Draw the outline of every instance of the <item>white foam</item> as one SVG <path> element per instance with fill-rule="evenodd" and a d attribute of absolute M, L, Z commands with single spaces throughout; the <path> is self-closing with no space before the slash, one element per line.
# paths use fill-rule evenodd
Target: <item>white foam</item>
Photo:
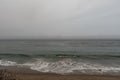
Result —
<path fill-rule="evenodd" d="M 86 63 L 78 62 L 80 63 L 70 60 L 72 59 L 66 59 L 56 62 L 48 62 L 43 60 L 39 60 L 32 64 L 31 69 L 36 70 L 42 72 L 46 72 L 61 73 L 71 73 L 75 71 L 79 71 L 83 73 L 92 73 L 90 72 L 97 73 L 101 73 L 99 74 L 110 72 L 120 72 L 120 68 L 109 67 L 98 64 L 94 64 Z"/>
<path fill-rule="evenodd" d="M 103 64 L 96 64 L 84 62 L 85 63 L 81 62 L 78 62 L 74 61 L 71 59 L 65 59 L 58 61 L 54 62 L 46 61 L 42 59 L 38 59 L 34 62 L 28 62 L 23 64 L 19 64 L 15 62 L 3 60 L 0 60 L 0 65 L 5 66 L 27 66 L 34 70 L 36 70 L 41 72 L 45 72 L 60 73 L 62 74 L 67 73 L 72 73 L 76 71 L 79 71 L 81 73 L 89 73 L 87 74 L 91 73 L 89 74 L 96 73 L 100 74 L 109 73 L 107 74 L 112 73 L 120 73 L 120 67 L 114 67 L 110 66 L 110 67 L 102 65 Z"/>
<path fill-rule="evenodd" d="M 16 64 L 16 62 L 8 61 L 4 60 L 0 60 L 0 65 L 5 66 L 15 66 Z"/>

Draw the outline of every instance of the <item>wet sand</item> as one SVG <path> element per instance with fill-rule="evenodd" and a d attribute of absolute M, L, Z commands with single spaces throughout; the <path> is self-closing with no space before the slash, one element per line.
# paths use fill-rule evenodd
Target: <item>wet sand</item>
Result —
<path fill-rule="evenodd" d="M 17 74 L 18 79 L 23 80 L 120 80 L 120 76 L 103 76 L 89 75 L 66 75 L 54 74 L 50 73 L 52 74 L 48 73 L 44 73 L 34 74 L 24 73 L 26 74 Z"/>
<path fill-rule="evenodd" d="M 18 68 L 12 67 L 10 67 L 6 69 L 6 72 L 8 72 L 12 74 L 13 80 L 120 80 L 120 76 L 116 76 L 104 75 L 87 75 L 73 74 L 69 74 L 65 75 L 52 73 L 42 73 L 32 70 L 25 68 L 20 68 L 16 67 Z M 9 76 L 6 80 L 9 80 L 9 77 L 12 78 Z M 1 78 L 0 80 L 2 80 Z"/>

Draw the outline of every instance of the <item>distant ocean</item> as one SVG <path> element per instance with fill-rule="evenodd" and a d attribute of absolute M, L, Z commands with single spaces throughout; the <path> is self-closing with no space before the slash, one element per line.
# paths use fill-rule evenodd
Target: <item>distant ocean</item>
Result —
<path fill-rule="evenodd" d="M 120 75 L 120 40 L 1 40 L 0 43 L 0 66 L 12 66 L 27 67 L 33 70 L 39 71 L 42 72 L 47 72 L 65 74 L 69 73 L 82 74 L 105 74 L 116 75 Z"/>

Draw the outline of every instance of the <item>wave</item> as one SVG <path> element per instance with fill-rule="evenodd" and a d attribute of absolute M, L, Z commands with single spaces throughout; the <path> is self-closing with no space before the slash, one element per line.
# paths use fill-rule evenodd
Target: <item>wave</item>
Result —
<path fill-rule="evenodd" d="M 78 71 L 80 73 L 88 74 L 88 73 L 92 74 L 93 73 L 103 74 L 107 73 L 108 75 L 109 71 L 111 73 L 116 73 L 120 72 L 120 68 L 118 67 L 110 67 L 99 64 L 87 63 L 87 62 L 85 63 L 81 62 L 77 62 L 70 59 L 65 59 L 55 62 L 48 62 L 43 60 L 39 60 L 34 63 L 32 63 L 31 69 L 36 70 L 42 72 L 46 72 L 61 73 L 61 74 L 68 73 L 75 73 L 73 72 Z"/>
<path fill-rule="evenodd" d="M 0 53 L 0 56 L 7 56 L 18 57 L 16 56 L 21 57 L 30 57 L 30 55 L 24 54 L 19 54 L 7 53 Z"/>
<path fill-rule="evenodd" d="M 18 64 L 15 62 L 3 60 L 0 60 L 0 65 L 3 66 L 16 66 Z"/>
<path fill-rule="evenodd" d="M 90 59 L 95 58 L 97 58 L 95 59 L 100 58 L 120 58 L 120 55 L 103 55 L 105 54 L 101 55 L 84 55 L 74 54 L 76 55 L 72 54 L 20 54 L 6 53 L 0 53 L 0 59 L 3 57 L 21 57 L 21 58 L 25 57 L 30 58 L 42 57 L 45 58 L 43 57 L 47 58 L 46 57 L 52 58 L 50 57 L 63 58 L 92 58 Z"/>
<path fill-rule="evenodd" d="M 63 74 L 72 73 L 76 73 L 91 74 L 108 74 L 115 75 L 119 75 L 120 71 L 120 67 L 106 66 L 105 66 L 101 64 L 94 63 L 93 65 L 93 63 L 85 62 L 78 62 L 71 60 L 73 59 L 68 58 L 67 59 L 63 59 L 55 62 L 50 62 L 43 59 L 35 59 L 37 60 L 33 62 L 29 62 L 21 64 L 20 64 L 16 62 L 4 60 L 0 60 L 0 65 L 3 66 L 19 66 L 23 67 L 26 66 L 33 70 L 39 71 L 41 72 L 45 72 L 58 73 Z"/>

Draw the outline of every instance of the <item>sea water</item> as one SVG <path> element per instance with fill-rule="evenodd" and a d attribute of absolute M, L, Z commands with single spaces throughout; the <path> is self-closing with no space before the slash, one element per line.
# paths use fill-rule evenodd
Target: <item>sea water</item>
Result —
<path fill-rule="evenodd" d="M 39 71 L 42 72 L 47 72 L 65 74 L 69 73 L 84 74 L 102 74 L 119 75 L 120 73 L 120 40 L 0 40 L 0 66 L 12 66 L 27 67 L 33 70 Z"/>

